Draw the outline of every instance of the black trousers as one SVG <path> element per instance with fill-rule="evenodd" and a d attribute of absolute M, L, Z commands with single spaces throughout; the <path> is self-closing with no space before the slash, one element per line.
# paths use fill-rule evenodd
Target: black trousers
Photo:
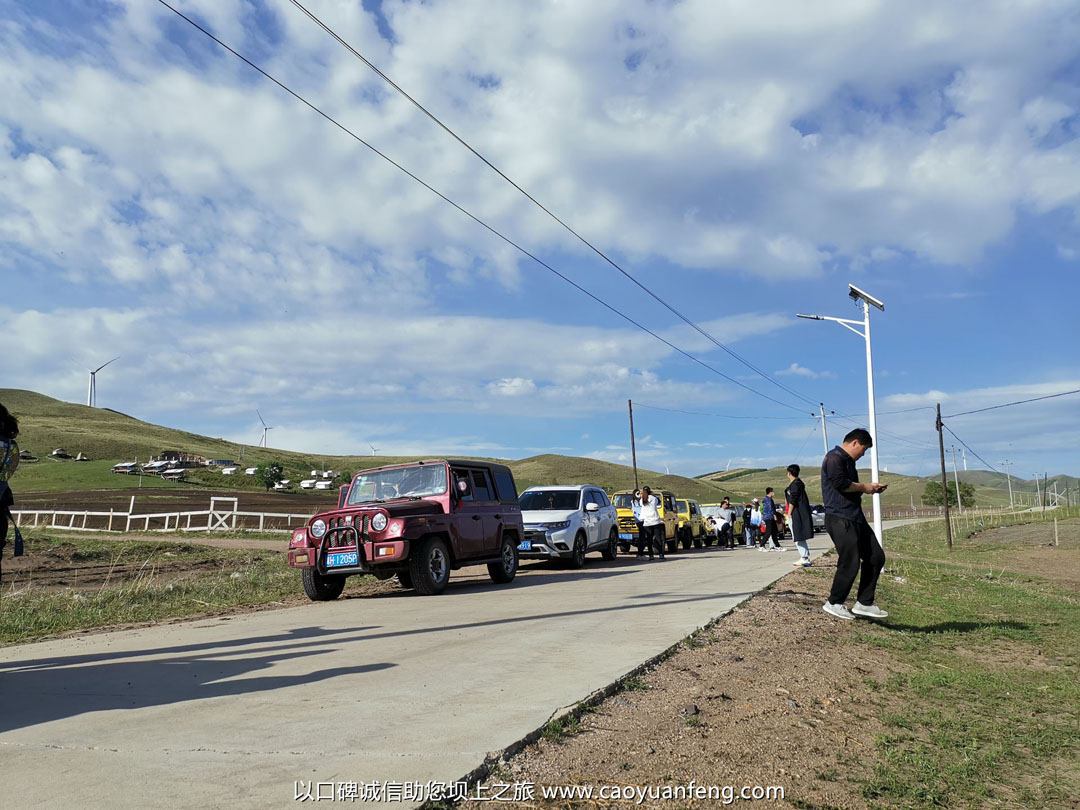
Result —
<path fill-rule="evenodd" d="M 825 526 L 833 542 L 838 554 L 837 570 L 833 582 L 829 598 L 831 604 L 841 604 L 847 600 L 856 576 L 860 577 L 857 599 L 859 603 L 869 606 L 874 604 L 879 575 L 885 564 L 885 555 L 872 529 L 865 519 L 853 521 L 826 513 Z"/>
<path fill-rule="evenodd" d="M 637 529 L 637 544 L 638 554 L 644 554 L 648 543 L 643 524 L 639 521 L 635 521 Z"/>
<path fill-rule="evenodd" d="M 659 524 L 654 526 L 644 526 L 643 529 L 648 540 L 646 547 L 651 558 L 654 554 L 654 552 L 663 558 L 665 551 L 665 528 L 664 524 Z"/>
<path fill-rule="evenodd" d="M 770 539 L 775 545 L 779 546 L 778 528 L 775 518 L 771 518 L 762 521 L 766 531 L 759 533 L 759 545 L 764 547 Z"/>

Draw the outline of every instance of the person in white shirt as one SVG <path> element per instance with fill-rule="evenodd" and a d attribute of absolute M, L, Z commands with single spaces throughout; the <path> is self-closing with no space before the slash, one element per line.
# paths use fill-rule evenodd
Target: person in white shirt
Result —
<path fill-rule="evenodd" d="M 650 488 L 647 486 L 642 488 L 641 504 L 639 508 L 639 514 L 647 540 L 648 555 L 650 560 L 654 559 L 654 550 L 656 550 L 660 559 L 664 559 L 663 520 L 659 513 L 660 499 L 652 494 Z"/>

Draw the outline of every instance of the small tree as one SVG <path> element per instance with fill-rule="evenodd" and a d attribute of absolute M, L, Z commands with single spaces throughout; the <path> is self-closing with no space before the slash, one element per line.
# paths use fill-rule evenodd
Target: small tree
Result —
<path fill-rule="evenodd" d="M 928 481 L 925 486 L 923 495 L 921 496 L 922 504 L 930 506 L 942 506 L 944 502 L 941 484 L 936 481 Z M 960 482 L 960 495 L 963 507 L 971 507 L 975 505 L 975 489 L 972 484 L 965 482 Z M 953 507 L 957 506 L 956 486 L 951 480 L 947 485 L 948 506 Z"/>
<path fill-rule="evenodd" d="M 281 481 L 284 477 L 284 470 L 281 462 L 275 461 L 266 461 L 258 465 L 254 476 L 257 483 L 261 484 L 268 491 Z"/>

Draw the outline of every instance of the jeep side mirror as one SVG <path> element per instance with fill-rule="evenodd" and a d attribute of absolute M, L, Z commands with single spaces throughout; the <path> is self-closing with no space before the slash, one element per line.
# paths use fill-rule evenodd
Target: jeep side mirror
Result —
<path fill-rule="evenodd" d="M 594 512 L 599 511 L 599 505 L 593 502 L 589 502 L 591 503 L 586 504 L 585 509 L 586 512 Z"/>

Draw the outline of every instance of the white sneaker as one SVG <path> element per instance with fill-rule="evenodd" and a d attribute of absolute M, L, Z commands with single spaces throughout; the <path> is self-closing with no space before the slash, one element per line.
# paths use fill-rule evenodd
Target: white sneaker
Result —
<path fill-rule="evenodd" d="M 767 552 L 770 550 L 769 549 L 763 546 L 759 546 L 759 551 L 763 552 Z"/>
<path fill-rule="evenodd" d="M 834 604 L 827 602 L 823 606 L 824 611 L 837 618 L 850 620 L 855 618 L 854 614 L 846 608 L 845 604 Z"/>
<path fill-rule="evenodd" d="M 889 614 L 875 605 L 866 606 L 857 601 L 851 611 L 855 615 L 868 618 L 881 619 L 887 618 Z"/>
<path fill-rule="evenodd" d="M 787 550 L 786 547 L 779 546 L 778 545 L 777 550 L 781 552 L 785 552 Z"/>
<path fill-rule="evenodd" d="M 803 561 L 801 559 L 794 562 L 793 561 L 793 566 L 794 566 L 798 567 L 803 565 Z"/>

